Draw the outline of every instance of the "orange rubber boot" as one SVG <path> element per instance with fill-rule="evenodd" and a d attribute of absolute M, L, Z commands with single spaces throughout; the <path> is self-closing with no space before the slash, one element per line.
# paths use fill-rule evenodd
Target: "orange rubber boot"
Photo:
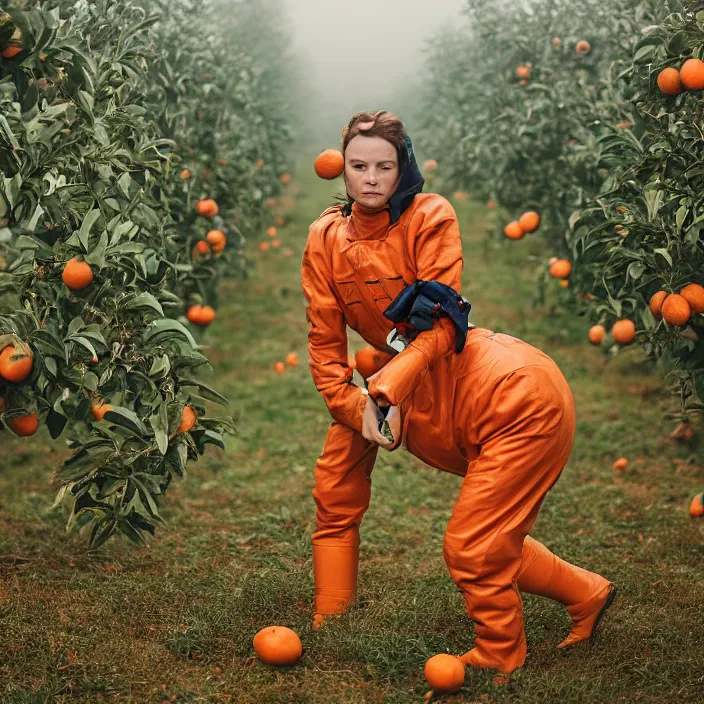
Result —
<path fill-rule="evenodd" d="M 612 583 L 597 574 L 571 564 L 556 556 L 541 543 L 527 536 L 524 541 L 522 566 L 517 579 L 517 585 L 520 591 L 535 594 L 556 600 L 565 605 L 572 619 L 572 626 L 569 636 L 556 647 L 564 648 L 593 637 L 604 613 L 615 597 L 616 589 Z"/>
<path fill-rule="evenodd" d="M 359 554 L 359 547 L 347 545 L 332 546 L 313 544 L 313 565 L 315 588 L 315 614 L 313 622 L 313 630 L 319 630 L 324 621 L 326 616 L 343 613 L 356 597 L 356 590 Z"/>

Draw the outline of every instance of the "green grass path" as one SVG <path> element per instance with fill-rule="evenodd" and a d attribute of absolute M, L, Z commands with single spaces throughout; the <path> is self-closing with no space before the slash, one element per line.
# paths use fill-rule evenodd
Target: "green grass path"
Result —
<path fill-rule="evenodd" d="M 372 505 L 363 524 L 358 606 L 316 634 L 310 630 L 313 590 L 310 537 L 314 527 L 313 470 L 330 418 L 314 387 L 306 361 L 306 325 L 299 276 L 300 257 L 310 225 L 341 187 L 315 179 L 310 153 L 301 158 L 298 181 L 290 185 L 298 200 L 279 236 L 283 247 L 262 253 L 248 246 L 254 263 L 250 279 L 225 284 L 217 320 L 202 337 L 214 369 L 210 382 L 231 400 L 239 431 L 224 453 L 210 446 L 206 458 L 189 466 L 188 481 L 171 487 L 163 512 L 168 524 L 146 548 L 113 540 L 96 555 L 85 555 L 82 538 L 64 535 L 65 516 L 49 510 L 55 491 L 50 478 L 67 452 L 62 441 L 51 442 L 45 430 L 29 440 L 4 437 L 0 478 L 0 700 L 10 702 L 276 702 L 285 703 L 420 702 L 427 688 L 421 675 L 426 658 L 438 652 L 464 652 L 472 645 L 473 629 L 442 559 L 442 537 L 461 479 L 426 467 L 404 451 L 381 453 L 374 472 Z M 664 415 L 672 402 L 659 378 L 647 374 L 636 348 L 609 362 L 585 341 L 587 322 L 560 311 L 559 298 L 570 294 L 555 287 L 545 308 L 531 308 L 536 265 L 542 257 L 540 239 L 530 238 L 502 247 L 488 246 L 484 231 L 486 210 L 472 203 L 457 203 L 465 247 L 464 294 L 472 303 L 474 323 L 520 337 L 548 352 L 562 368 L 575 394 L 578 414 L 577 439 L 570 463 L 544 504 L 533 535 L 567 560 L 600 572 L 617 583 L 621 594 L 605 619 L 597 645 L 561 652 L 554 647 L 569 631 L 569 618 L 561 605 L 536 597 L 525 597 L 529 659 L 509 685 L 496 686 L 488 673 L 469 673 L 464 689 L 447 702 L 704 702 L 704 522 L 688 519 L 685 501 L 704 485 L 701 444 L 680 445 L 668 439 Z M 305 654 L 297 666 L 279 672 L 257 662 L 250 643 L 257 630 L 273 623 L 290 626 L 301 635 Z M 272 367 L 288 353 L 296 351 L 302 363 L 279 376 Z M 612 462 L 623 454 L 631 461 L 626 472 L 613 472 Z M 352 336 L 351 350 L 362 344 Z"/>

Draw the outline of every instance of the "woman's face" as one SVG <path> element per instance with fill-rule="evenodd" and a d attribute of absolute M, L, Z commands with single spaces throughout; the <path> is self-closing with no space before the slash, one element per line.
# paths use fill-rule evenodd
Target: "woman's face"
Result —
<path fill-rule="evenodd" d="M 345 151 L 345 169 L 344 174 L 347 191 L 350 197 L 360 204 L 370 208 L 380 208 L 386 205 L 394 193 L 400 180 L 398 160 L 396 150 L 390 142 L 378 136 L 366 136 L 359 134 L 349 142 Z"/>

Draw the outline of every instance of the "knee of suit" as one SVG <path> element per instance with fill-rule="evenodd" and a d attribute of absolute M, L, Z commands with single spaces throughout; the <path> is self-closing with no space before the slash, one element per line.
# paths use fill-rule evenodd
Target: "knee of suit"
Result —
<path fill-rule="evenodd" d="M 453 579 L 457 584 L 461 581 L 472 581 L 481 577 L 483 559 L 483 555 L 478 551 L 467 545 L 465 540 L 463 540 L 448 531 L 445 534 L 443 542 L 443 557 Z"/>
<path fill-rule="evenodd" d="M 348 485 L 332 487 L 324 487 L 316 486 L 312 492 L 317 507 L 316 518 L 318 529 L 335 526 L 343 530 L 354 525 L 359 526 L 369 506 L 371 495 L 371 488 L 369 483 L 355 486 Z"/>

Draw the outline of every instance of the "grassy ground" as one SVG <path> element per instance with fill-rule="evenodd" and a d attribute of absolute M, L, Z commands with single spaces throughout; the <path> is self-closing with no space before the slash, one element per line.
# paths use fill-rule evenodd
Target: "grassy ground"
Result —
<path fill-rule="evenodd" d="M 308 703 L 419 702 L 427 689 L 422 676 L 424 660 L 438 652 L 464 652 L 472 645 L 473 629 L 441 557 L 442 537 L 461 479 L 430 469 L 405 452 L 381 453 L 375 470 L 372 505 L 363 525 L 359 605 L 318 633 L 310 631 L 313 590 L 310 537 L 314 528 L 313 469 L 330 419 L 307 370 L 305 307 L 299 284 L 300 257 L 310 223 L 327 206 L 336 187 L 314 179 L 309 154 L 302 160 L 298 203 L 280 237 L 295 254 L 286 258 L 281 249 L 260 253 L 251 247 L 255 264 L 250 281 L 227 283 L 218 317 L 203 339 L 214 368 L 212 383 L 231 400 L 240 433 L 224 453 L 209 446 L 207 458 L 190 467 L 187 481 L 171 488 L 164 514 L 170 524 L 144 549 L 115 540 L 94 555 L 86 555 L 81 538 L 63 534 L 64 515 L 49 510 L 55 491 L 49 477 L 68 452 L 43 430 L 31 440 L 3 437 L 0 479 L 0 697 L 6 702 L 304 702 Z M 483 231 L 484 208 L 458 202 L 465 247 L 464 295 L 472 302 L 474 323 L 520 337 L 545 350 L 560 364 L 575 393 L 578 415 L 577 441 L 568 467 L 545 503 L 533 534 L 566 559 L 601 572 L 619 585 L 620 596 L 606 617 L 596 645 L 563 652 L 554 648 L 569 630 L 569 618 L 561 605 L 536 597 L 525 597 L 529 658 L 508 685 L 495 685 L 490 674 L 471 672 L 461 693 L 446 702 L 704 702 L 702 609 L 704 604 L 704 522 L 688 519 L 686 499 L 704 486 L 701 444 L 673 445 L 662 417 L 672 403 L 658 377 L 648 375 L 635 348 L 609 362 L 585 343 L 586 322 L 553 308 L 558 295 L 569 295 L 555 286 L 549 307 L 532 309 L 534 266 L 542 251 L 539 240 L 529 239 L 498 249 L 486 246 Z M 296 667 L 272 670 L 255 660 L 250 642 L 257 630 L 272 623 L 290 626 L 301 635 L 305 654 Z M 272 365 L 293 350 L 302 364 L 276 375 Z M 631 460 L 627 471 L 614 473 L 612 462 L 622 454 Z"/>

